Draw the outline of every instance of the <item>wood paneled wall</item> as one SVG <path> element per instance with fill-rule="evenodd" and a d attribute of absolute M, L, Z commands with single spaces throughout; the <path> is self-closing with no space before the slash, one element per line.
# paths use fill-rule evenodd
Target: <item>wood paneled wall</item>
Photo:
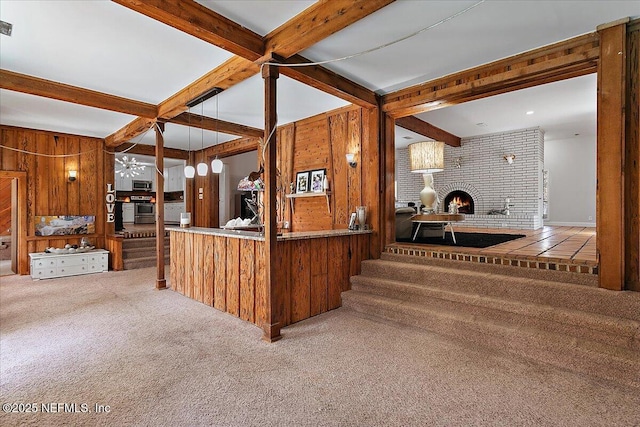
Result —
<path fill-rule="evenodd" d="M 255 324 L 261 327 L 267 320 L 268 291 L 265 280 L 264 241 L 259 241 L 171 231 L 171 287 L 181 294 Z M 360 234 L 347 236 L 285 241 L 277 242 L 277 288 L 273 297 L 277 302 L 277 318 L 283 327 L 341 306 L 341 292 L 350 289 L 349 277 L 360 273 L 361 261 L 369 258 L 370 234 Z"/>
<path fill-rule="evenodd" d="M 363 116 L 367 124 L 371 123 L 369 111 L 355 106 L 351 106 L 319 115 L 279 128 L 278 135 L 278 168 L 282 176 L 286 192 L 289 193 L 288 183 L 294 182 L 297 172 L 326 169 L 331 193 L 331 212 L 328 211 L 326 201 L 323 197 L 296 199 L 293 215 L 289 206 L 285 207 L 285 220 L 290 222 L 292 231 L 322 230 L 347 228 L 350 213 L 367 200 L 368 211 L 377 210 L 377 201 L 363 195 L 363 175 L 372 176 L 372 187 L 378 186 L 377 166 L 378 158 L 376 137 L 375 144 L 362 144 L 364 139 L 369 140 L 369 128 L 364 129 L 365 134 L 363 138 Z M 350 168 L 346 161 L 346 153 L 354 153 L 357 163 L 355 168 Z M 373 165 L 377 168 L 372 171 L 362 168 L 365 159 L 367 166 Z"/>
<path fill-rule="evenodd" d="M 47 157 L 1 148 L 0 153 L 0 169 L 4 171 L 19 171 L 26 172 L 26 207 L 27 224 L 25 249 L 18 254 L 20 264 L 28 265 L 28 253 L 41 251 L 50 246 L 60 247 L 67 243 L 78 244 L 82 236 L 49 238 L 35 236 L 34 217 L 38 215 L 96 215 L 96 234 L 88 236 L 98 248 L 103 248 L 105 244 L 106 216 L 105 198 L 107 181 L 113 183 L 113 168 L 107 173 L 108 166 L 107 155 L 104 151 L 104 141 L 101 139 L 5 126 L 0 126 L 0 140 L 2 145 L 34 153 L 50 155 L 74 155 L 67 157 Z M 73 182 L 68 181 L 68 170 L 77 170 L 77 180 Z"/>
<path fill-rule="evenodd" d="M 11 235 L 10 229 L 11 227 L 11 187 L 12 179 L 8 178 L 2 178 L 0 181 L 0 236 L 5 235 Z"/>

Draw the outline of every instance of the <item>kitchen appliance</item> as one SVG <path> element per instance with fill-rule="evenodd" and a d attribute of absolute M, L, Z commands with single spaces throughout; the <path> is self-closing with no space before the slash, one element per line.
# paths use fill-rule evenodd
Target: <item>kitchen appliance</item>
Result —
<path fill-rule="evenodd" d="M 152 196 L 130 196 L 131 201 L 134 202 L 134 224 L 150 224 L 155 223 L 155 204 L 151 202 Z"/>
<path fill-rule="evenodd" d="M 132 182 L 132 190 L 137 191 L 151 191 L 152 189 L 152 181 L 134 180 Z"/>

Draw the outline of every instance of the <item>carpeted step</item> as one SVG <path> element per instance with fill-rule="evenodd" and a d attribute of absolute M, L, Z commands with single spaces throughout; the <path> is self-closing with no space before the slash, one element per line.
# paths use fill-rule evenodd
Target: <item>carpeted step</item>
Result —
<path fill-rule="evenodd" d="M 123 259 L 132 259 L 144 257 L 151 257 L 156 255 L 156 246 L 150 247 L 141 247 L 129 248 L 123 249 L 122 253 Z M 166 245 L 164 248 L 164 252 L 165 256 L 169 256 L 170 252 L 170 247 Z"/>
<path fill-rule="evenodd" d="M 598 287 L 598 276 L 594 274 L 573 273 L 550 270 L 545 270 L 502 265 L 463 261 L 452 260 L 420 256 L 414 256 L 386 253 L 382 253 L 380 260 L 419 265 L 436 266 L 469 271 L 508 275 L 513 277 L 532 278 L 539 280 L 553 281 Z"/>
<path fill-rule="evenodd" d="M 530 278 L 511 275 L 511 270 L 503 270 L 507 274 L 496 274 L 496 272 L 476 271 L 458 268 L 381 260 L 363 260 L 361 276 L 398 281 L 447 291 L 479 295 L 520 302 L 545 305 L 557 308 L 563 308 L 640 321 L 640 293 L 630 292 L 614 292 L 598 288 Z M 461 264 L 476 264 L 461 262 Z"/>
<path fill-rule="evenodd" d="M 640 359 L 637 352 L 614 349 L 588 339 L 579 339 L 565 335 L 519 325 L 512 325 L 486 319 L 479 319 L 477 315 L 460 310 L 452 312 L 446 309 L 426 307 L 421 303 L 410 300 L 404 301 L 355 290 L 342 293 L 343 307 L 365 314 L 420 328 L 476 345 L 498 349 L 529 359 L 550 364 L 565 369 L 588 374 L 634 387 L 640 387 Z"/>
<path fill-rule="evenodd" d="M 150 257 L 143 257 L 131 259 L 123 259 L 123 270 L 129 270 L 150 267 L 156 267 L 157 262 L 157 258 L 154 256 Z M 167 256 L 165 259 L 165 265 L 169 265 L 169 260 Z"/>
<path fill-rule="evenodd" d="M 123 239 L 122 244 L 123 249 L 128 249 L 142 247 L 155 247 L 156 243 L 156 237 L 146 237 L 144 238 L 133 238 Z M 169 237 L 164 237 L 164 245 L 166 246 L 170 244 L 170 240 Z"/>
<path fill-rule="evenodd" d="M 622 319 L 565 308 L 564 309 L 542 305 L 453 291 L 391 280 L 362 276 L 351 277 L 352 290 L 404 302 L 420 303 L 425 308 L 453 313 L 460 312 L 506 325 L 533 328 L 549 332 L 560 333 L 574 337 L 587 339 L 609 346 L 640 352 L 640 322 L 627 319 Z"/>

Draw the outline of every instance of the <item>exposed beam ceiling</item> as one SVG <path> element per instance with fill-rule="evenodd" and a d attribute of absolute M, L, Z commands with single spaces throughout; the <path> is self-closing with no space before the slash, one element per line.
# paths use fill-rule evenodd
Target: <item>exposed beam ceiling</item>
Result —
<path fill-rule="evenodd" d="M 148 118 L 155 118 L 157 114 L 157 109 L 155 105 L 145 103 L 99 92 L 39 78 L 5 70 L 0 70 L 0 88 L 73 103 L 133 115 Z"/>
<path fill-rule="evenodd" d="M 391 93 L 383 97 L 383 110 L 396 118 L 403 117 L 476 99 L 592 73 L 596 71 L 599 54 L 599 44 L 597 32 L 574 38 L 468 70 Z"/>
<path fill-rule="evenodd" d="M 265 55 L 275 53 L 284 58 L 288 58 L 307 48 L 378 10 L 395 0 L 332 0 L 330 1 L 319 1 L 270 33 L 265 38 Z"/>
<path fill-rule="evenodd" d="M 155 147 L 150 145 L 138 144 L 135 147 L 131 148 L 134 144 L 130 143 L 126 143 L 116 146 L 114 152 L 123 152 L 126 150 L 127 153 L 132 154 L 144 155 L 148 156 L 155 157 Z M 165 147 L 163 151 L 164 151 L 164 158 L 179 159 L 184 160 L 188 160 L 189 156 L 188 151 L 184 150 L 168 148 Z"/>
<path fill-rule="evenodd" d="M 274 47 L 265 56 L 263 38 L 254 33 L 191 0 L 158 0 L 152 4 L 136 0 L 112 0 L 117 3 L 227 50 L 237 55 L 158 105 L 158 119 L 169 121 L 187 110 L 186 104 L 214 87 L 226 89 L 258 73 L 260 67 L 252 62 L 261 57 L 263 62 L 275 55 L 290 58 L 284 62 L 294 63 L 311 62 L 296 53 L 389 4 L 395 0 L 359 0 L 355 2 L 347 0 L 321 1 L 279 27 L 264 38 Z M 378 106 L 377 97 L 374 92 L 320 66 L 303 67 L 282 67 L 281 73 L 289 77 L 360 106 L 370 108 Z M 145 132 L 139 123 L 131 123 L 107 138 L 109 144 L 118 145 Z M 226 47 L 236 33 L 244 46 Z M 260 49 L 254 37 L 260 38 Z M 216 32 L 218 27 L 223 30 L 220 35 Z M 281 46 L 284 56 L 278 51 Z M 309 31 L 300 30 L 307 27 Z"/>
<path fill-rule="evenodd" d="M 430 124 L 414 116 L 408 116 L 406 117 L 398 118 L 395 123 L 396 125 L 421 135 L 438 141 L 442 141 L 451 146 L 457 147 L 461 146 L 461 138 L 446 131 Z"/>
<path fill-rule="evenodd" d="M 111 0 L 126 7 L 219 47 L 238 56 L 254 61 L 264 54 L 264 43 L 261 36 L 249 30 L 219 14 L 191 0 L 156 0 L 152 1 L 132 0 Z"/>
<path fill-rule="evenodd" d="M 185 112 L 180 115 L 175 117 L 167 122 L 177 124 L 193 127 L 234 135 L 250 137 L 262 137 L 265 132 L 261 129 L 251 127 L 220 120 L 191 113 Z"/>

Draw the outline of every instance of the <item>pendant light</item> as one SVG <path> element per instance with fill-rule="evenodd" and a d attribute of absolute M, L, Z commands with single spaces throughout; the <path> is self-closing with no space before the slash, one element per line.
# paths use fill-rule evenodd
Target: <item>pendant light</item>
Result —
<path fill-rule="evenodd" d="M 214 173 L 218 174 L 222 172 L 223 168 L 223 162 L 216 156 L 216 157 L 211 163 L 211 167 L 212 173 Z M 218 139 L 219 135 L 218 128 L 219 110 L 218 101 L 218 97 L 216 97 L 216 145 L 218 145 Z"/>
<path fill-rule="evenodd" d="M 189 160 L 187 160 L 187 164 L 184 169 L 184 172 L 185 178 L 194 178 L 195 174 L 195 168 L 192 166 L 188 164 Z M 191 119 L 190 106 L 188 111 L 189 113 L 189 128 L 188 126 L 189 131 L 188 138 L 189 148 L 188 152 L 190 155 L 190 136 L 191 134 L 190 117 Z"/>
<path fill-rule="evenodd" d="M 208 166 L 204 161 L 204 134 L 203 119 L 204 121 L 203 106 L 204 102 L 202 102 L 201 105 L 201 128 L 202 136 L 201 140 L 202 160 L 197 166 L 197 172 L 199 176 L 206 176 L 208 172 Z"/>

